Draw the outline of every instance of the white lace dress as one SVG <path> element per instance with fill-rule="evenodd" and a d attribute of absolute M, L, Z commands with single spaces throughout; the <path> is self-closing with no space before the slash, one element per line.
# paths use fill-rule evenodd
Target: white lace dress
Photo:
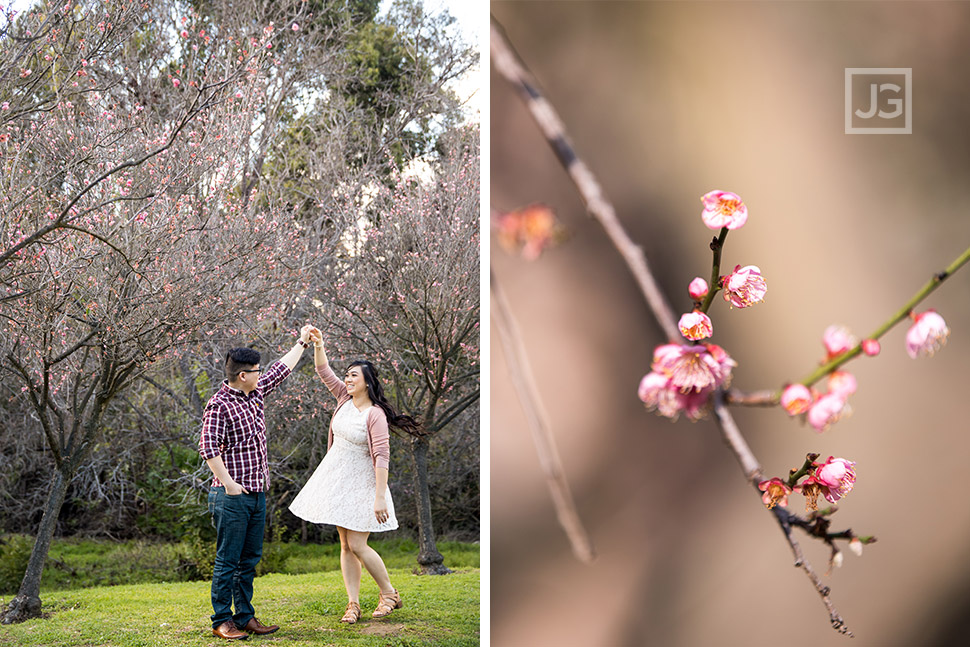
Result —
<path fill-rule="evenodd" d="M 334 525 L 357 531 L 370 532 L 388 531 L 398 528 L 390 488 L 385 491 L 389 519 L 383 523 L 378 523 L 373 512 L 376 486 L 374 465 L 368 447 L 366 422 L 369 408 L 359 411 L 350 400 L 337 409 L 332 422 L 333 444 L 319 465 L 288 508 L 298 517 L 313 523 Z"/>

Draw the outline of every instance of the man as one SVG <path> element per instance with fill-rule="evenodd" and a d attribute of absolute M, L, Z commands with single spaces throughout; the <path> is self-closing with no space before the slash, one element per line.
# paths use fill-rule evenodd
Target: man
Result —
<path fill-rule="evenodd" d="M 248 632 L 260 635 L 275 632 L 280 627 L 263 625 L 255 616 L 252 600 L 256 566 L 261 558 L 266 513 L 265 496 L 269 483 L 266 431 L 263 400 L 292 372 L 308 343 L 310 326 L 305 326 L 293 348 L 267 369 L 260 368 L 260 354 L 251 348 L 233 348 L 227 353 L 225 366 L 226 378 L 221 387 L 209 400 L 204 411 L 199 451 L 214 475 L 207 503 L 217 532 L 217 549 L 211 589 L 213 635 L 230 640 L 247 639 Z"/>

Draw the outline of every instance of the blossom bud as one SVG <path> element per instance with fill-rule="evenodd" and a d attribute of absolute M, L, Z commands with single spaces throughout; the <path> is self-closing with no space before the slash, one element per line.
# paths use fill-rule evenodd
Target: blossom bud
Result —
<path fill-rule="evenodd" d="M 862 556 L 863 552 L 863 544 L 861 540 L 857 537 L 853 537 L 850 541 L 848 545 L 849 549 L 857 556 Z"/>
<path fill-rule="evenodd" d="M 707 282 L 702 277 L 696 277 L 689 284 L 688 290 L 691 297 L 696 300 L 700 300 L 707 296 L 709 289 Z"/>
<path fill-rule="evenodd" d="M 832 556 L 831 561 L 831 565 L 835 568 L 841 568 L 844 559 L 842 551 L 836 551 Z"/>
<path fill-rule="evenodd" d="M 878 355 L 881 349 L 881 346 L 878 340 L 874 339 L 867 339 L 862 342 L 862 349 L 864 353 L 868 356 L 872 357 Z"/>

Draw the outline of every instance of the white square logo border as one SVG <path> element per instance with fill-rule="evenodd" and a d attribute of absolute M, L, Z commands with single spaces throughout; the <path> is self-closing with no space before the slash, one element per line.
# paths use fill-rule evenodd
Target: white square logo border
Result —
<path fill-rule="evenodd" d="M 845 68 L 845 134 L 912 134 L 912 68 Z M 889 128 L 883 127 L 868 128 L 864 127 L 853 127 L 852 122 L 853 107 L 852 82 L 853 77 L 860 74 L 881 75 L 904 75 L 905 80 L 904 97 L 904 112 L 905 126 Z"/>

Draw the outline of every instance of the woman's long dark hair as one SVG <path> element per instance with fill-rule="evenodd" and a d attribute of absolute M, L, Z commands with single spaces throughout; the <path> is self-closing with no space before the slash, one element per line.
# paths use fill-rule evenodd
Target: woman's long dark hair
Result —
<path fill-rule="evenodd" d="M 370 362 L 366 360 L 358 360 L 353 362 L 348 366 L 348 370 L 355 366 L 359 366 L 363 375 L 369 396 L 372 402 L 383 410 L 386 415 L 389 426 L 394 429 L 401 431 L 413 436 L 420 436 L 425 434 L 425 430 L 413 417 L 397 412 L 389 402 L 386 397 L 379 379 L 376 367 Z"/>

